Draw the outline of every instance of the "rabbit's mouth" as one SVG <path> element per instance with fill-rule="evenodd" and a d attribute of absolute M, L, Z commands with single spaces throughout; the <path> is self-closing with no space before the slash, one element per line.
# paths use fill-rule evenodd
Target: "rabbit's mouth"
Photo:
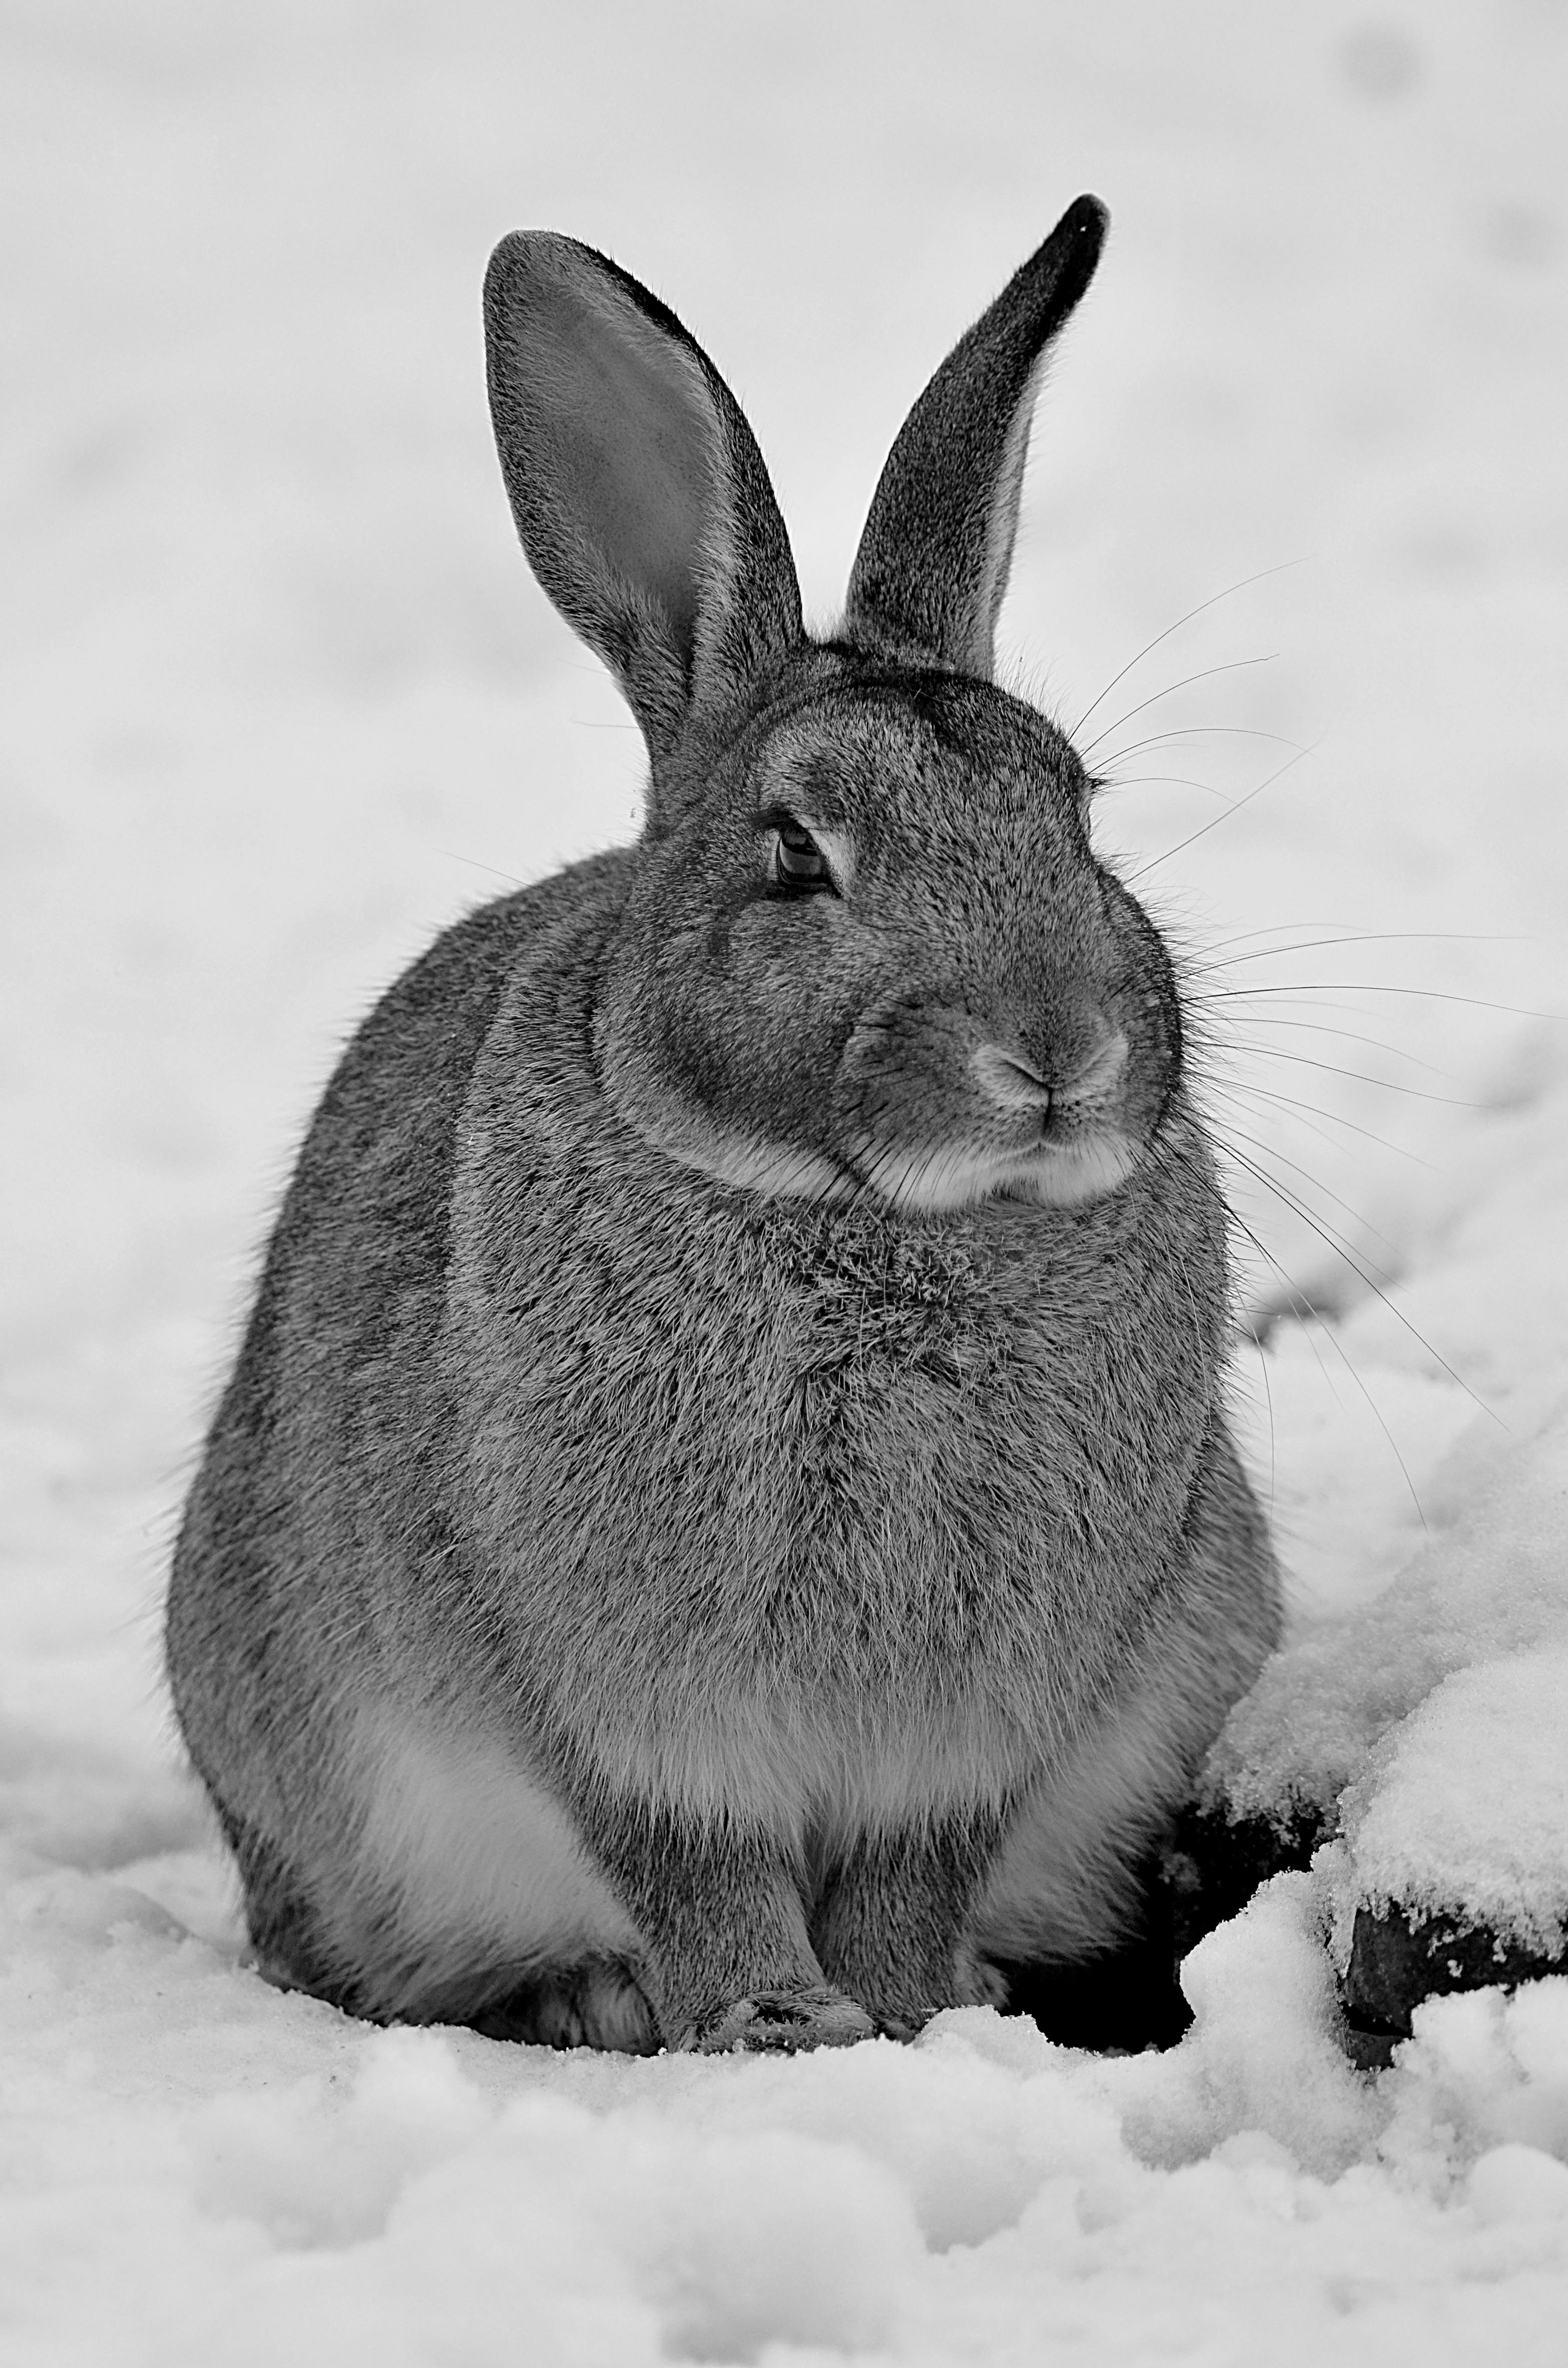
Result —
<path fill-rule="evenodd" d="M 1125 1033 L 1108 1030 L 1100 1044 L 1061 1086 L 1049 1087 L 1016 1057 L 984 1045 L 972 1056 L 971 1065 L 1000 1109 L 1032 1113 L 1040 1128 L 1040 1138 L 1018 1170 L 997 1189 L 1006 1195 L 1060 1206 L 1077 1206 L 1105 1196 L 1124 1182 L 1137 1161 L 1139 1146 L 1125 1124 L 1124 1091 L 1129 1065 L 1129 1045 Z M 1003 1072 L 1022 1067 L 1036 1085 L 1032 1095 Z"/>
<path fill-rule="evenodd" d="M 926 1215 L 955 1212 L 991 1199 L 1010 1199 L 1064 1208 L 1084 1206 L 1114 1191 L 1133 1172 L 1143 1147 L 1119 1126 L 1102 1126 L 1062 1139 L 1041 1138 L 1027 1153 L 976 1144 L 950 1143 L 926 1148 L 866 1146 L 855 1164 L 865 1188 L 895 1209 Z"/>
<path fill-rule="evenodd" d="M 895 1208 L 926 1214 L 954 1211 L 999 1196 L 1063 1208 L 1083 1206 L 1113 1192 L 1137 1166 L 1149 1130 L 1141 1123 L 1126 1034 L 1100 1020 L 1068 1072 L 1051 1080 L 1020 1043 L 992 1041 L 969 1045 L 956 1064 L 938 1058 L 928 1076 L 920 1063 L 861 1064 L 859 1124 L 854 1131 L 849 1163 L 864 1189 Z M 867 1044 L 887 1041 L 880 1030 Z"/>

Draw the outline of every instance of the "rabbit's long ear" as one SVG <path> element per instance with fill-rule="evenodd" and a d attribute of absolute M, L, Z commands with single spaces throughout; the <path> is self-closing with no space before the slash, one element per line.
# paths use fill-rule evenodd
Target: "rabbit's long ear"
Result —
<path fill-rule="evenodd" d="M 879 481 L 850 579 L 842 632 L 851 641 L 935 659 L 946 668 L 991 678 L 994 632 L 1011 562 L 1033 404 L 1051 342 L 1081 298 L 1096 268 L 1109 217 L 1096 198 L 1082 196 L 942 364 L 905 421 Z"/>
<path fill-rule="evenodd" d="M 675 743 L 694 706 L 733 698 L 762 666 L 801 637 L 801 597 L 789 542 L 761 455 L 735 399 L 680 321 L 656 298 L 603 255 L 555 233 L 516 233 L 502 240 L 489 264 L 484 292 L 490 401 L 503 473 L 523 546 L 540 584 L 565 618 L 616 673 L 655 759 Z"/>

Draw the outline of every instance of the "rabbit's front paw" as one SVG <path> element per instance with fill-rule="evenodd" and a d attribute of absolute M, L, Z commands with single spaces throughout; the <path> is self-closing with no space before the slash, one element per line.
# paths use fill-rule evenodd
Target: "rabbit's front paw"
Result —
<path fill-rule="evenodd" d="M 732 2002 L 690 2032 L 680 2044 L 683 2048 L 707 2053 L 743 2052 L 792 2052 L 822 2046 L 846 2045 L 876 2034 L 872 2020 L 853 1999 L 824 1985 L 798 1990 L 764 1991 Z"/>

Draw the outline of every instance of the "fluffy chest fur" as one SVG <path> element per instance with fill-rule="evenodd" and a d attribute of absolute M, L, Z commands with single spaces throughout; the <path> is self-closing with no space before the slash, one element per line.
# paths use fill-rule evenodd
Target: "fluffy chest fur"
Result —
<path fill-rule="evenodd" d="M 532 1714 L 610 1783 L 712 1808 L 737 1793 L 829 1819 L 850 1795 L 981 1797 L 1017 1787 L 1062 1755 L 1111 1697 L 1177 1544 L 1196 1464 L 1212 1417 L 1217 1341 L 1198 1311 L 1221 1304 L 1221 1247 L 1185 1178 L 1202 1147 L 1184 1120 L 1123 1194 L 1081 1213 L 998 1201 L 928 1224 L 863 1208 L 829 1212 L 726 1191 L 631 1141 L 593 1089 L 583 964 L 564 992 L 540 963 L 515 980 L 476 1071 L 462 1125 L 443 1354 L 466 1408 L 449 1458 L 460 1531 L 498 1651 Z M 523 1083 L 544 1052 L 551 1080 L 549 1104 Z"/>

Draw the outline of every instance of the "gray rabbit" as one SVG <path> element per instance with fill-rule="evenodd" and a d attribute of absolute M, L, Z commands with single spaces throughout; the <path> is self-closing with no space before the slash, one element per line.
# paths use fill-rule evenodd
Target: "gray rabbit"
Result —
<path fill-rule="evenodd" d="M 444 935 L 359 1029 L 311 1127 L 184 1520 L 168 1604 L 168 1661 L 180 1725 L 237 1857 L 260 1970 L 370 2018 L 462 2021 L 499 2035 L 633 2050 L 791 2048 L 913 2032 L 937 2008 L 1002 1998 L 997 1962 L 1079 1959 L 1113 1942 L 1131 1907 L 1136 1867 L 1278 1634 L 1276 1568 L 1221 1410 L 1227 1329 L 1226 1210 L 1184 1077 L 1182 1011 L 1170 960 L 1147 916 L 1089 846 L 1085 769 L 1060 729 L 991 680 L 1033 401 L 1046 354 L 1094 272 L 1107 218 L 1082 198 L 952 352 L 909 416 L 880 480 L 835 633 L 807 635 L 789 544 L 759 450 L 728 387 L 665 305 L 600 254 L 554 233 L 506 237 L 485 283 L 491 400 L 505 480 L 526 552 L 546 593 L 619 679 L 652 759 L 643 837 L 480 910 Z"/>

